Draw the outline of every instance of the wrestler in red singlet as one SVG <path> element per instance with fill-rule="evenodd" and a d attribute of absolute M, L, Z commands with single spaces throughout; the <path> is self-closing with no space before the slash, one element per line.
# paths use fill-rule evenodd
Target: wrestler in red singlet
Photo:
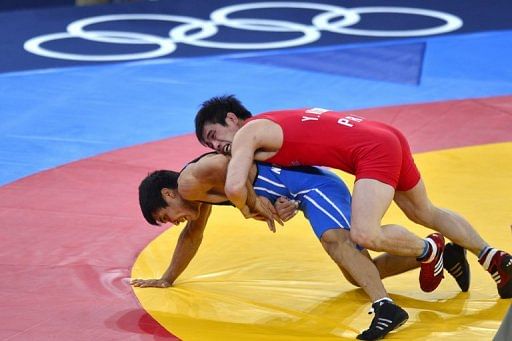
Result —
<path fill-rule="evenodd" d="M 249 119 L 245 122 L 261 119 L 268 119 L 280 125 L 283 131 L 283 144 L 277 154 L 264 161 L 284 166 L 311 165 L 326 166 L 342 170 L 355 175 L 357 180 L 364 178 L 375 179 L 390 185 L 400 191 L 407 191 L 416 185 L 421 177 L 413 160 L 408 142 L 401 132 L 394 128 L 381 122 L 370 121 L 360 117 L 318 108 L 276 111 L 264 113 Z"/>

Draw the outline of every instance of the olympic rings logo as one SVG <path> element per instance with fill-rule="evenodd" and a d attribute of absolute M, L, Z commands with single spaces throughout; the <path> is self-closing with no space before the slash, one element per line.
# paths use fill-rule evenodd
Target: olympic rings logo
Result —
<path fill-rule="evenodd" d="M 121 61 L 161 57 L 173 53 L 179 43 L 209 48 L 242 50 L 251 49 L 272 49 L 294 47 L 313 43 L 321 37 L 321 31 L 350 35 L 381 37 L 402 37 L 425 36 L 446 33 L 459 29 L 463 24 L 460 18 L 451 14 L 432 10 L 402 7 L 366 7 L 346 8 L 327 4 L 303 2 L 257 2 L 229 6 L 217 9 L 210 14 L 210 21 L 186 16 L 155 14 L 122 14 L 91 17 L 75 21 L 67 26 L 66 31 L 38 36 L 27 40 L 24 44 L 25 50 L 36 55 L 52 58 L 79 61 Z M 55 51 L 42 47 L 44 43 L 69 38 L 79 38 L 97 42 L 115 44 L 154 44 L 159 48 L 146 52 L 104 55 L 92 55 L 68 53 Z M 411 30 L 378 30 L 358 29 L 349 27 L 361 22 L 361 13 L 390 13 L 426 16 L 442 20 L 444 24 L 436 27 Z M 145 20 L 170 22 L 182 24 L 171 29 L 166 37 L 134 32 L 98 30 L 85 30 L 88 25 L 124 20 Z M 311 26 L 282 20 L 247 18 L 230 18 L 229 16 L 237 12 L 268 8 L 305 9 L 323 12 L 312 17 Z M 216 34 L 221 26 L 248 31 L 271 32 L 288 32 L 302 34 L 297 38 L 268 42 L 221 42 L 209 39 Z"/>

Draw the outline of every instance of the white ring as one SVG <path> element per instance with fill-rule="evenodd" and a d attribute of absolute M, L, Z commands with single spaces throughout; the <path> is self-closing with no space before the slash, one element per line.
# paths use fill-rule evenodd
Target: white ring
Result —
<path fill-rule="evenodd" d="M 176 50 L 176 44 L 168 38 L 159 37 L 154 35 L 130 32 L 116 31 L 85 31 L 84 27 L 94 24 L 105 22 L 127 20 L 152 20 L 178 22 L 193 25 L 202 29 L 202 30 L 194 35 L 200 34 L 204 32 L 203 36 L 207 36 L 214 35 L 217 31 L 216 27 L 211 22 L 189 17 L 169 15 L 151 14 L 121 14 L 117 15 L 109 15 L 93 17 L 78 20 L 73 22 L 67 26 L 68 33 L 58 33 L 45 35 L 33 38 L 25 42 L 24 46 L 25 50 L 35 54 L 47 57 L 60 59 L 82 61 L 121 61 L 141 59 L 156 58 L 170 54 Z M 152 51 L 136 53 L 104 55 L 89 55 L 59 52 L 43 48 L 40 44 L 53 40 L 67 39 L 65 38 L 80 38 L 96 42 L 120 44 L 155 44 L 160 45 L 158 49 Z"/>
<path fill-rule="evenodd" d="M 431 35 L 445 33 L 459 29 L 463 24 L 462 19 L 450 14 L 432 10 L 401 7 L 361 7 L 350 9 L 333 5 L 304 2 L 262 2 L 239 4 L 221 8 L 212 12 L 209 21 L 191 17 L 159 14 L 123 14 L 107 15 L 80 19 L 68 25 L 66 32 L 37 36 L 26 41 L 24 47 L 27 51 L 44 57 L 82 61 L 119 61 L 160 57 L 170 54 L 176 50 L 176 43 L 185 43 L 196 46 L 224 49 L 267 49 L 293 47 L 307 44 L 317 41 L 321 36 L 321 30 L 337 33 L 363 36 L 386 37 L 406 37 Z M 121 44 L 155 44 L 159 46 L 156 50 L 136 53 L 104 55 L 86 55 L 53 51 L 42 47 L 41 44 L 51 41 L 70 38 L 80 38 L 95 42 Z M 445 24 L 432 28 L 413 30 L 372 30 L 349 28 L 359 22 L 363 13 L 394 13 L 420 15 L 444 20 Z M 149 34 L 119 31 L 96 30 L 84 30 L 89 25 L 120 20 L 156 20 L 182 23 L 169 31 L 169 37 L 161 37 Z M 245 42 L 222 42 L 205 40 L 217 34 L 220 25 L 236 29 L 266 32 L 288 32 L 301 34 L 300 37 L 282 41 L 249 43 Z M 314 16 L 310 25 L 278 20 L 250 18 L 228 18 L 235 12 L 271 8 L 285 8 L 325 11 Z M 340 20 L 330 22 L 337 17 L 344 17 Z M 191 34 L 187 34 L 196 29 L 200 31 Z"/>
<path fill-rule="evenodd" d="M 341 23 L 345 26 L 355 25 L 360 19 L 358 14 L 350 9 L 332 5 L 303 2 L 260 2 L 258 3 L 249 3 L 224 7 L 216 10 L 211 13 L 210 17 L 212 21 L 218 24 L 233 28 L 239 29 L 276 32 L 289 32 L 289 30 L 283 30 L 266 28 L 266 26 L 240 25 L 240 19 L 229 18 L 228 16 L 236 12 L 257 9 L 280 8 L 305 9 L 310 9 L 324 11 L 330 11 L 334 12 L 338 15 L 344 15 L 344 18 Z"/>
<path fill-rule="evenodd" d="M 346 34 L 361 36 L 386 37 L 406 37 L 432 35 L 450 32 L 456 30 L 464 24 L 461 19 L 453 15 L 447 13 L 436 11 L 423 9 L 400 7 L 359 7 L 351 9 L 359 14 L 364 13 L 389 13 L 412 14 L 426 16 L 443 20 L 447 23 L 441 26 L 432 28 L 413 30 L 402 30 L 398 31 L 384 30 L 372 30 L 348 28 L 343 25 L 343 22 L 331 23 L 328 21 L 338 16 L 333 12 L 328 12 L 320 14 L 314 18 L 314 23 L 318 28 L 332 32 Z"/>
<path fill-rule="evenodd" d="M 262 2 L 258 3 L 251 3 L 229 6 L 215 10 L 211 13 L 210 18 L 215 24 L 238 29 L 271 32 L 301 32 L 303 36 L 296 38 L 283 41 L 251 43 L 229 42 L 221 42 L 200 40 L 186 35 L 191 28 L 186 25 L 182 25 L 175 28 L 170 31 L 170 35 L 173 41 L 178 42 L 183 42 L 191 45 L 210 48 L 233 49 L 263 49 L 284 48 L 298 46 L 308 44 L 318 40 L 322 34 L 312 26 L 305 25 L 286 21 L 263 19 L 254 19 L 240 18 L 234 19 L 227 17 L 231 14 L 240 11 L 267 8 L 294 8 L 336 11 L 337 16 L 344 15 L 343 24 L 350 25 L 357 23 L 359 20 L 359 15 L 352 11 L 341 7 L 323 4 L 319 4 L 300 2 Z"/>
<path fill-rule="evenodd" d="M 137 33 L 124 32 L 106 31 L 110 34 L 116 35 L 116 33 L 123 34 L 135 39 L 145 40 L 147 45 L 152 43 L 159 45 L 158 49 L 152 51 L 126 54 L 98 55 L 88 55 L 59 52 L 46 49 L 40 45 L 46 42 L 56 40 L 72 38 L 78 38 L 66 32 L 64 32 L 44 35 L 35 37 L 30 39 L 24 43 L 24 49 L 34 54 L 46 57 L 66 60 L 83 61 L 95 61 L 99 62 L 110 61 L 123 61 L 141 59 L 155 58 L 170 54 L 176 49 L 176 45 L 169 39 L 165 39 L 149 35 Z M 87 34 L 93 34 L 91 31 Z M 100 32 L 104 31 L 96 31 Z"/>
<path fill-rule="evenodd" d="M 105 22 L 131 20 L 142 20 L 159 21 L 178 22 L 178 23 L 194 25 L 194 28 L 201 28 L 200 33 L 207 31 L 207 33 L 212 35 L 217 32 L 214 24 L 208 21 L 198 19 L 190 17 L 170 15 L 150 14 L 119 14 L 117 15 L 109 15 L 93 17 L 78 20 L 68 25 L 66 30 L 72 35 L 86 39 L 101 42 L 127 44 L 148 44 L 148 42 L 143 40 L 138 41 L 131 39 L 113 39 L 106 33 L 103 37 L 94 34 L 99 31 L 89 31 L 83 30 L 86 26 Z M 169 38 L 153 36 L 153 37 L 161 39 L 167 39 Z M 103 32 L 108 32 L 110 31 L 100 31 Z"/>
<path fill-rule="evenodd" d="M 244 43 L 242 42 L 221 42 L 201 40 L 194 39 L 193 37 L 187 36 L 187 32 L 192 29 L 189 25 L 183 25 L 176 27 L 170 31 L 170 35 L 173 41 L 186 43 L 190 45 L 203 47 L 225 49 L 268 49 L 298 46 L 314 42 L 320 38 L 321 33 L 313 27 L 289 22 L 272 20 L 256 19 L 237 19 L 238 22 L 242 23 L 270 25 L 274 25 L 277 23 L 283 27 L 289 28 L 289 31 L 296 32 L 298 31 L 304 34 L 300 37 L 283 41 L 269 42 Z"/>

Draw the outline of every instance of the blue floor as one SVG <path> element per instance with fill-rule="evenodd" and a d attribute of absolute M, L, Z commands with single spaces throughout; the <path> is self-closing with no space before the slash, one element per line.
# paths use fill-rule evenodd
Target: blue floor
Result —
<path fill-rule="evenodd" d="M 193 115 L 202 101 L 214 95 L 235 93 L 254 113 L 272 109 L 313 106 L 341 109 L 363 108 L 512 94 L 512 43 L 512 31 L 506 30 L 372 42 L 278 50 L 182 58 L 172 58 L 120 63 L 9 72 L 0 75 L 0 186 L 43 170 L 119 148 L 193 132 Z"/>

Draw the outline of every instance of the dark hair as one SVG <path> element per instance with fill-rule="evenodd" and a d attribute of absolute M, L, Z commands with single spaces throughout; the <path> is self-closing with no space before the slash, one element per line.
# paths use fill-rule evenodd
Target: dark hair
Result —
<path fill-rule="evenodd" d="M 214 97 L 204 102 L 203 102 L 200 109 L 196 115 L 195 120 L 195 126 L 197 138 L 201 144 L 204 144 L 204 140 L 202 136 L 205 124 L 213 124 L 218 123 L 225 126 L 226 124 L 225 120 L 228 112 L 232 112 L 240 119 L 244 120 L 251 117 L 252 115 L 234 95 L 226 95 L 222 96 Z"/>
<path fill-rule="evenodd" d="M 166 202 L 163 198 L 161 192 L 162 188 L 177 189 L 177 181 L 179 176 L 178 172 L 166 170 L 158 170 L 151 173 L 143 179 L 139 186 L 139 202 L 142 213 L 147 222 L 153 225 L 159 225 L 158 222 L 154 219 L 153 215 L 157 210 L 168 206 Z"/>

